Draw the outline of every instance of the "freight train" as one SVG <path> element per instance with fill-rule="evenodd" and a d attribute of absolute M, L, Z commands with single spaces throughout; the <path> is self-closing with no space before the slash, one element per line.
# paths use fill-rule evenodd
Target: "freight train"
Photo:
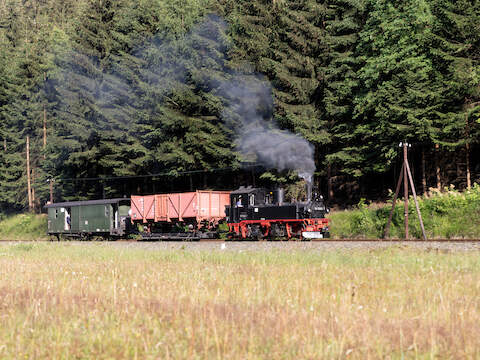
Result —
<path fill-rule="evenodd" d="M 242 187 L 232 192 L 214 191 L 201 191 L 141 196 L 133 195 L 129 198 L 53 203 L 45 206 L 48 211 L 48 235 L 57 237 L 88 239 L 94 237 L 109 239 L 118 239 L 128 237 L 140 238 L 144 240 L 190 240 L 213 239 L 220 237 L 220 224 L 227 224 L 222 227 L 228 229 L 227 238 L 233 240 L 292 239 L 308 240 L 329 237 L 328 221 L 325 217 L 328 211 L 322 196 L 315 192 L 304 202 L 285 202 L 283 189 L 268 190 L 263 188 Z"/>

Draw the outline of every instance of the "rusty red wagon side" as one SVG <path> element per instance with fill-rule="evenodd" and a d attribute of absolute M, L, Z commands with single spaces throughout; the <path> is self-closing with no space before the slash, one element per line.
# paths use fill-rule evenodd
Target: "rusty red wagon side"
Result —
<path fill-rule="evenodd" d="M 225 206 L 230 205 L 230 192 L 222 191 L 209 191 L 199 190 L 194 192 L 160 194 L 144 196 L 131 195 L 131 218 L 133 222 L 152 223 L 160 223 L 164 222 L 168 223 L 177 222 L 183 223 L 196 224 L 200 227 L 205 226 L 216 226 L 218 222 L 225 219 Z"/>

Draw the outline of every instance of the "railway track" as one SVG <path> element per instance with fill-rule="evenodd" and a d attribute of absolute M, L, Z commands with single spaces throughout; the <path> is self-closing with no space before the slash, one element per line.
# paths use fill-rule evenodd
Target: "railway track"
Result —
<path fill-rule="evenodd" d="M 429 239 L 425 240 L 421 239 L 363 239 L 347 238 L 337 239 L 333 238 L 323 239 L 299 240 L 239 240 L 217 239 L 189 239 L 167 238 L 160 239 L 143 239 L 138 241 L 146 242 L 164 241 L 175 242 L 213 242 L 224 243 L 222 242 L 231 243 L 263 243 L 267 242 L 278 243 L 289 243 L 302 242 L 306 243 L 311 242 L 321 242 L 325 243 L 334 242 L 371 242 L 394 243 L 435 243 L 439 242 L 452 243 L 458 242 L 459 243 L 480 243 L 480 239 Z M 138 240 L 119 240 L 122 241 L 136 241 Z"/>
<path fill-rule="evenodd" d="M 413 242 L 418 243 L 441 242 L 480 242 L 480 239 L 426 239 L 428 240 L 420 239 L 315 239 L 314 242 L 325 242 L 329 241 L 334 242 L 373 242 L 396 243 Z"/>
<path fill-rule="evenodd" d="M 448 238 L 440 239 L 426 239 L 428 240 L 411 238 L 407 239 L 391 239 L 372 238 L 368 239 L 350 238 L 333 238 L 311 239 L 304 240 L 296 239 L 287 240 L 281 239 L 244 240 L 242 239 L 220 239 L 216 238 L 214 233 L 210 233 L 211 237 L 201 237 L 197 235 L 189 235 L 184 233 L 170 234 L 149 234 L 143 233 L 140 241 L 167 241 L 194 242 L 198 241 L 203 242 L 279 242 L 383 242 L 387 243 L 392 242 L 392 243 L 407 242 L 418 242 L 422 243 L 429 242 L 480 242 L 480 239 L 460 238 L 446 239 Z"/>
<path fill-rule="evenodd" d="M 171 238 L 163 237 L 160 239 L 156 238 L 144 239 L 132 239 L 104 240 L 90 240 L 66 239 L 61 241 L 95 242 L 104 241 L 104 242 L 131 243 L 141 242 L 148 243 L 162 242 L 179 243 L 249 243 L 253 244 L 258 243 L 339 243 L 395 243 L 480 243 L 480 239 L 462 238 L 453 239 L 441 238 L 429 239 L 425 240 L 421 239 L 379 239 L 335 238 L 321 239 L 301 240 L 238 240 L 202 238 L 204 239 L 188 238 L 181 238 L 175 237 Z M 35 242 L 48 241 L 57 242 L 57 239 L 45 240 L 18 240 L 0 239 L 0 243 L 31 242 Z"/>

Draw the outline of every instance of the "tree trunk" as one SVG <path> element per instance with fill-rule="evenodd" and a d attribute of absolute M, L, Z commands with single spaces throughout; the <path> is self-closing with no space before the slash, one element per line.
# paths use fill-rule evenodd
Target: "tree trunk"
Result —
<path fill-rule="evenodd" d="M 436 182 L 436 186 L 439 191 L 441 190 L 441 183 L 440 168 L 439 161 L 440 163 L 439 156 L 439 144 L 435 144 L 435 164 Z"/>
<path fill-rule="evenodd" d="M 470 145 L 467 141 L 466 146 L 466 171 L 467 185 L 467 189 L 470 190 L 471 188 L 471 180 L 470 161 L 469 157 L 470 151 Z"/>
<path fill-rule="evenodd" d="M 44 104 L 43 109 L 43 148 L 45 151 L 47 142 L 46 136 L 47 138 L 46 120 L 46 108 Z"/>
<path fill-rule="evenodd" d="M 425 150 L 423 147 L 422 147 L 421 157 L 421 161 L 422 179 L 422 191 L 424 195 L 427 191 L 426 172 Z"/>
<path fill-rule="evenodd" d="M 27 135 L 26 142 L 26 156 L 27 176 L 27 187 L 28 199 L 29 211 L 31 212 L 33 208 L 32 198 L 31 185 L 31 181 L 30 174 L 31 176 L 30 169 L 30 139 L 29 135 Z"/>
<path fill-rule="evenodd" d="M 327 185 L 328 199 L 329 201 L 333 201 L 334 197 L 333 187 L 333 183 L 331 173 L 331 164 L 328 164 L 327 169 L 327 177 L 328 181 Z"/>
<path fill-rule="evenodd" d="M 465 146 L 466 152 L 466 173 L 467 189 L 470 190 L 471 188 L 471 181 L 470 164 L 469 155 L 470 151 L 469 136 L 469 130 L 468 115 L 468 111 L 466 111 L 465 116 L 465 122 L 466 142 Z"/>

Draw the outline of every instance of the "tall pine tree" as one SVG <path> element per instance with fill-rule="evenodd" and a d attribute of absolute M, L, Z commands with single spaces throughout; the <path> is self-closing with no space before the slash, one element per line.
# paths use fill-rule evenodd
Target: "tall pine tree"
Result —
<path fill-rule="evenodd" d="M 355 146 L 354 150 L 357 154 L 357 175 L 372 172 L 382 172 L 389 169 L 397 154 L 398 143 L 402 141 L 415 142 L 430 141 L 437 130 L 441 83 L 433 66 L 429 51 L 431 44 L 431 32 L 433 20 L 428 4 L 423 0 L 407 0 L 399 3 L 387 0 L 371 0 L 370 5 L 371 10 L 364 28 L 360 34 L 359 50 L 364 64 L 359 71 L 360 89 L 355 101 L 354 119 L 356 123 L 353 131 Z"/>

